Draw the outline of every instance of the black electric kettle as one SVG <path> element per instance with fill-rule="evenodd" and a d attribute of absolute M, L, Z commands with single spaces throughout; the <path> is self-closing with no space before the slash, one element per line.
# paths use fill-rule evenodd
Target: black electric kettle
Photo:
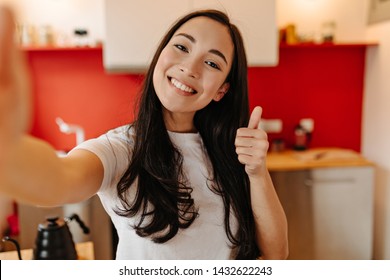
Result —
<path fill-rule="evenodd" d="M 85 234 L 89 234 L 89 229 L 81 220 L 77 214 L 74 214 L 68 218 L 62 219 L 56 216 L 47 218 L 46 221 L 38 226 L 38 230 L 33 251 L 33 259 L 38 260 L 73 260 L 77 259 L 77 254 L 72 236 L 67 223 L 74 219 L 79 224 Z M 21 260 L 20 247 L 17 241 L 6 236 L 2 241 L 9 241 L 15 243 L 18 253 L 19 258 Z"/>

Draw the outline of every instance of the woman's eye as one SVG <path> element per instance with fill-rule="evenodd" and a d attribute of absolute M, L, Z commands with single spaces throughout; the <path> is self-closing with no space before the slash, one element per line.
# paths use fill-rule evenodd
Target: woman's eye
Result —
<path fill-rule="evenodd" d="M 206 61 L 205 63 L 212 67 L 213 68 L 220 70 L 220 67 L 215 63 L 211 61 Z"/>
<path fill-rule="evenodd" d="M 180 50 L 186 52 L 188 52 L 186 47 L 182 45 L 178 44 L 173 45 Z"/>

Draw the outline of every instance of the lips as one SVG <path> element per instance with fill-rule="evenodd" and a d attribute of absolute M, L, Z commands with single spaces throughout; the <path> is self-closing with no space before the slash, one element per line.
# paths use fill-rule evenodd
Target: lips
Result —
<path fill-rule="evenodd" d="M 197 92 L 197 91 L 190 87 L 182 83 L 174 78 L 170 77 L 169 79 L 172 85 L 177 88 L 184 92 L 192 94 L 196 94 Z"/>

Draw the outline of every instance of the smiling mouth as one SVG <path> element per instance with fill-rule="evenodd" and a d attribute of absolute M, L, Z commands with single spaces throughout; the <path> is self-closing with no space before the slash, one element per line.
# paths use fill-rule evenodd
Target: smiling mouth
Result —
<path fill-rule="evenodd" d="M 174 78 L 170 77 L 169 78 L 169 79 L 172 85 L 177 88 L 183 91 L 188 93 L 195 94 L 197 93 L 197 91 L 183 84 Z"/>

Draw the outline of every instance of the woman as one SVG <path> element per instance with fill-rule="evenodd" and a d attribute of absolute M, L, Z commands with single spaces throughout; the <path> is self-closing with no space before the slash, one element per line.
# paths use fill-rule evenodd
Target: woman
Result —
<path fill-rule="evenodd" d="M 256 106 L 249 120 L 247 84 L 247 66 L 241 34 L 225 14 L 212 10 L 194 12 L 182 18 L 168 31 L 157 50 L 145 78 L 136 121 L 129 125 L 115 129 L 100 137 L 85 142 L 70 152 L 67 157 L 58 158 L 50 144 L 23 134 L 28 119 L 23 104 L 28 104 L 28 98 L 23 97 L 28 91 L 26 74 L 18 53 L 6 40 L 11 38 L 10 13 L 3 10 L 1 16 L 6 24 L 1 31 L 1 53 L 2 65 L 0 71 L 1 95 L 0 106 L 7 110 L 0 112 L 0 142 L 8 149 L 0 157 L 0 190 L 22 201 L 35 204 L 51 206 L 82 201 L 97 193 L 118 231 L 119 241 L 117 252 L 117 259 L 252 259 L 260 257 L 264 259 L 284 259 L 287 255 L 287 225 L 284 213 L 273 187 L 265 162 L 268 147 L 267 134 L 259 128 L 261 108 Z"/>

